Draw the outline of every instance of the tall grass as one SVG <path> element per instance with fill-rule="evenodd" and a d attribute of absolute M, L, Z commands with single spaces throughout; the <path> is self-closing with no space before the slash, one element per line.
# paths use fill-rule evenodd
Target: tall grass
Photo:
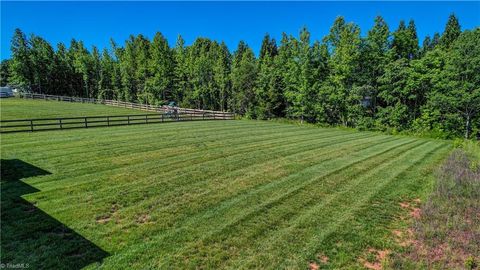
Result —
<path fill-rule="evenodd" d="M 422 215 L 413 225 L 412 245 L 406 255 L 402 254 L 394 259 L 394 265 L 398 268 L 459 269 L 478 269 L 480 261 L 480 149 L 478 142 L 466 141 L 459 144 L 457 149 L 452 152 L 438 169 L 436 173 L 436 182 L 432 194 L 422 207 L 421 211 Z"/>

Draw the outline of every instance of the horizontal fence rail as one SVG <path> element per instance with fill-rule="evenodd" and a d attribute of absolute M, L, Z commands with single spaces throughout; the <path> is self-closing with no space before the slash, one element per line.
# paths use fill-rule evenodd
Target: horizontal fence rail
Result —
<path fill-rule="evenodd" d="M 145 104 L 136 103 L 119 101 L 115 100 L 109 100 L 90 98 L 85 98 L 65 96 L 50 95 L 33 93 L 20 93 L 19 96 L 23 98 L 30 99 L 38 99 L 71 102 L 89 103 L 102 104 L 112 106 L 128 108 L 141 110 L 155 112 L 168 112 L 174 110 L 180 113 L 215 113 L 232 114 L 234 113 L 218 111 L 210 110 L 193 109 L 177 107 L 167 106 L 157 106 Z"/>
<path fill-rule="evenodd" d="M 235 115 L 231 113 L 213 112 L 182 112 L 178 113 L 168 113 L 146 114 L 120 115 L 98 116 L 71 117 L 55 118 L 18 119 L 14 120 L 0 120 L 0 133 L 27 132 L 55 130 L 82 128 L 105 127 L 116 126 L 146 124 L 163 123 L 167 122 L 188 121 L 215 120 L 233 120 Z"/>

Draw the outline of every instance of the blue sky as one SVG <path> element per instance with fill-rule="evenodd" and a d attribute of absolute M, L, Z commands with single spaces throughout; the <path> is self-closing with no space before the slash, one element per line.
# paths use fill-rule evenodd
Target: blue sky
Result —
<path fill-rule="evenodd" d="M 321 40 L 327 33 L 335 18 L 340 15 L 358 24 L 364 35 L 373 24 L 373 20 L 376 15 L 382 15 L 393 31 L 401 19 L 415 19 L 420 41 L 427 35 L 432 35 L 436 32 L 442 32 L 449 14 L 453 12 L 458 16 L 463 29 L 470 29 L 480 26 L 480 2 L 304 2 L 9 2 L 1 1 L 1 59 L 10 58 L 10 42 L 14 29 L 18 27 L 27 33 L 34 33 L 46 39 L 52 44 L 63 42 L 68 45 L 71 39 L 83 40 L 88 48 L 95 44 L 100 48 L 109 47 L 110 38 L 121 44 L 132 34 L 143 34 L 152 39 L 156 31 L 163 32 L 172 47 L 179 33 L 183 36 L 187 44 L 191 44 L 196 37 L 208 37 L 219 41 L 224 40 L 232 52 L 240 40 L 244 40 L 258 53 L 263 35 L 268 32 L 279 41 L 282 31 L 297 36 L 299 29 L 306 24 L 315 40 Z"/>

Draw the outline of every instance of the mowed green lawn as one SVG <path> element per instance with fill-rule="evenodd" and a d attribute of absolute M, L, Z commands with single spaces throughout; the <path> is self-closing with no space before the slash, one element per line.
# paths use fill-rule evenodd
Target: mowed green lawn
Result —
<path fill-rule="evenodd" d="M 398 245 L 392 237 L 392 230 L 405 211 L 398 203 L 426 197 L 433 181 L 433 170 L 450 150 L 450 142 L 406 137 L 259 121 L 239 120 L 235 121 L 204 121 L 28 133 L 5 134 L 1 136 L 2 180 L 2 263 L 29 263 L 31 268 L 53 268 L 150 269 L 154 268 L 175 269 L 195 268 L 214 269 L 222 268 L 237 269 L 306 269 L 313 262 L 326 269 L 360 267 L 367 251 L 372 248 L 380 250 L 393 249 Z"/>
<path fill-rule="evenodd" d="M 2 98 L 0 101 L 0 119 L 4 120 L 34 118 L 70 117 L 83 116 L 91 116 L 138 114 L 142 114 L 142 111 L 116 107 L 114 107 L 98 104 L 51 101 L 24 99 L 18 98 Z"/>

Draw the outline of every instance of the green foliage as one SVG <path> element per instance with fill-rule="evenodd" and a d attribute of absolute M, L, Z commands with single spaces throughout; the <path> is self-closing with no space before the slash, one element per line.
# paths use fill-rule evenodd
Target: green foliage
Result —
<path fill-rule="evenodd" d="M 469 256 L 465 261 L 464 265 L 466 269 L 468 269 L 472 270 L 476 269 L 478 265 L 474 257 L 473 256 Z"/>
<path fill-rule="evenodd" d="M 148 64 L 148 78 L 146 79 L 145 92 L 140 101 L 149 104 L 154 104 L 160 100 L 166 102 L 173 99 L 173 73 L 174 69 L 173 58 L 173 53 L 169 46 L 167 41 L 161 33 L 157 32 L 149 49 L 150 58 L 146 60 Z"/>
<path fill-rule="evenodd" d="M 231 106 L 234 112 L 253 118 L 256 118 L 255 109 L 255 105 L 257 101 L 255 95 L 255 85 L 257 73 L 257 67 L 255 57 L 253 51 L 241 40 L 233 57 L 231 77 L 232 85 L 232 99 Z"/>
<path fill-rule="evenodd" d="M 458 138 L 453 141 L 453 146 L 456 148 L 461 148 L 466 154 L 471 162 L 470 167 L 471 171 L 480 171 L 480 141 L 468 140 Z"/>
<path fill-rule="evenodd" d="M 392 49 L 391 53 L 392 59 L 400 59 L 402 58 L 411 60 L 417 56 L 418 50 L 418 41 L 416 32 L 416 28 L 413 20 L 410 21 L 408 27 L 406 26 L 404 21 L 401 20 L 398 28 L 393 34 Z"/>
<path fill-rule="evenodd" d="M 445 124 L 455 127 L 452 131 L 456 132 L 455 136 L 462 136 L 462 132 L 465 138 L 471 138 L 474 131 L 474 136 L 478 136 L 478 127 L 480 123 L 479 113 L 480 109 L 480 49 L 478 45 L 480 41 L 480 28 L 472 31 L 466 31 L 461 34 L 452 46 L 450 50 L 446 55 L 446 67 L 439 71 L 435 80 L 435 84 L 431 92 L 427 105 L 439 111 L 441 116 L 445 118 Z"/>
<path fill-rule="evenodd" d="M 448 48 L 452 45 L 455 40 L 460 36 L 461 32 L 461 28 L 458 20 L 454 14 L 451 14 L 446 25 L 444 32 L 440 40 L 440 43 L 443 47 Z"/>
<path fill-rule="evenodd" d="M 129 37 L 121 47 L 112 41 L 112 48 L 99 51 L 95 46 L 89 51 L 81 41 L 72 40 L 69 47 L 59 43 L 55 49 L 45 40 L 32 34 L 28 39 L 20 29 L 16 30 L 12 39 L 12 59 L 3 62 L 1 68 L 2 85 L 10 84 L 41 93 L 134 101 L 150 104 L 166 104 L 172 101 L 184 107 L 231 111 L 249 118 L 268 119 L 283 117 L 325 125 L 339 125 L 353 128 L 415 133 L 424 136 L 443 138 L 463 137 L 468 138 L 480 138 L 480 73 L 479 28 L 462 32 L 457 18 L 452 14 L 449 18 L 442 35 L 435 33 L 432 38 L 427 37 L 420 48 L 415 23 L 412 19 L 407 24 L 402 20 L 397 29 L 391 33 L 383 17 L 377 16 L 366 37 L 361 37 L 359 27 L 340 16 L 335 20 L 328 35 L 321 41 L 313 41 L 307 28 L 303 26 L 297 38 L 284 33 L 279 44 L 267 34 L 264 36 L 258 58 L 243 40 L 232 54 L 225 44 L 205 38 L 198 38 L 188 47 L 180 35 L 173 49 L 161 33 L 156 33 L 152 41 L 141 35 Z"/>
<path fill-rule="evenodd" d="M 0 64 L 0 86 L 6 86 L 10 80 L 10 66 L 11 60 L 2 60 Z"/>
<path fill-rule="evenodd" d="M 178 104 L 183 104 L 184 96 L 188 93 L 189 89 L 188 73 L 187 58 L 186 51 L 183 38 L 179 35 L 177 39 L 176 44 L 173 50 L 174 58 L 173 83 L 174 84 L 173 91 L 173 100 Z"/>
<path fill-rule="evenodd" d="M 32 65 L 31 55 L 29 42 L 25 35 L 21 30 L 17 28 L 12 38 L 11 45 L 12 58 L 10 67 L 11 71 L 11 75 L 9 83 L 14 84 L 21 87 L 27 89 L 31 89 L 33 82 L 34 84 Z"/>
<path fill-rule="evenodd" d="M 281 98 L 281 94 L 279 94 L 278 81 L 281 77 L 276 73 L 275 58 L 279 52 L 275 40 L 270 38 L 269 34 L 266 34 L 262 42 L 260 53 L 257 63 L 257 71 L 258 70 L 255 87 L 255 92 L 256 102 L 254 111 L 258 119 L 269 119 L 282 115 L 279 111 L 282 104 Z"/>

